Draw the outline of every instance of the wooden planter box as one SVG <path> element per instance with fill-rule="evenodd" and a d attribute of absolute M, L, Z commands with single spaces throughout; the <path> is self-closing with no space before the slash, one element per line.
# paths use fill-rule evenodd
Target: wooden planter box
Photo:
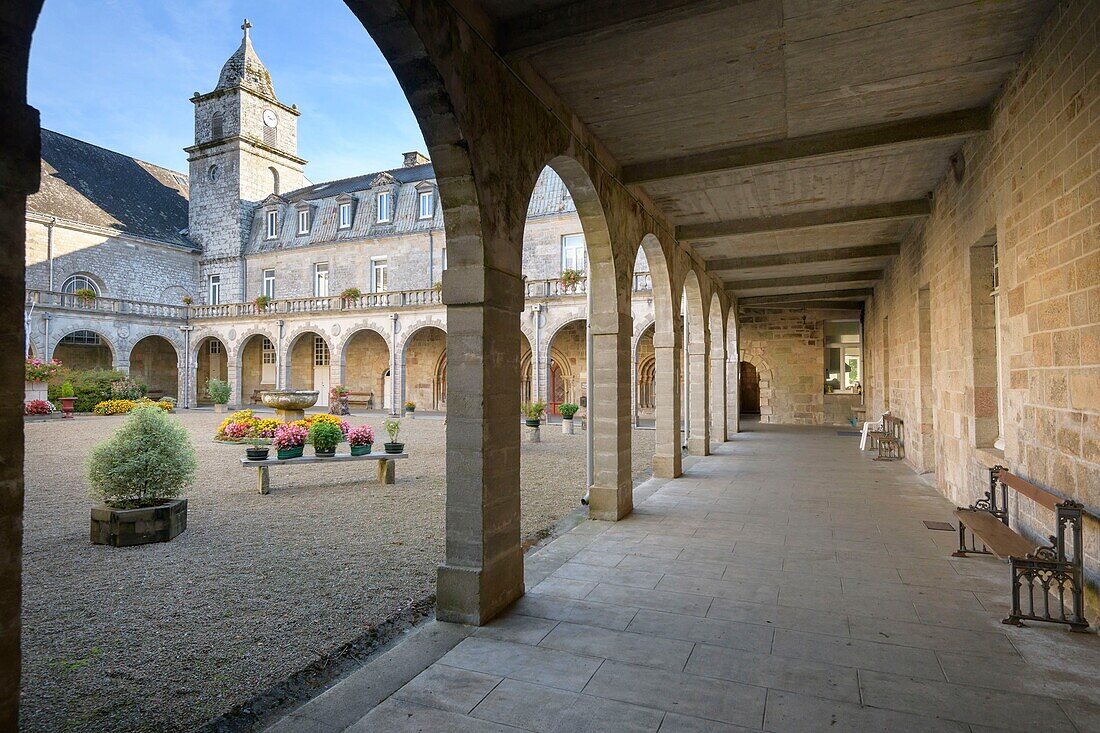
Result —
<path fill-rule="evenodd" d="M 105 506 L 96 506 L 91 509 L 91 528 L 90 539 L 93 544 L 104 544 L 121 547 L 169 541 L 183 532 L 187 525 L 187 499 L 177 499 L 155 507 L 131 509 L 117 509 Z"/>

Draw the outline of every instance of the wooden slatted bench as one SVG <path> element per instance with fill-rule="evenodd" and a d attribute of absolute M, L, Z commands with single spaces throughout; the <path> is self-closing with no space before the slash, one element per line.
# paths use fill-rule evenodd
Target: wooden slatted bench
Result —
<path fill-rule="evenodd" d="M 267 390 L 258 389 L 254 389 L 250 397 L 250 405 L 262 404 L 262 393 Z"/>
<path fill-rule="evenodd" d="M 360 456 L 353 456 L 348 453 L 339 454 L 328 458 L 319 458 L 315 456 L 304 456 L 299 458 L 279 459 L 268 459 L 259 461 L 240 458 L 242 467 L 257 469 L 257 491 L 261 494 L 270 494 L 269 468 L 273 466 L 298 465 L 312 465 L 364 460 L 377 462 L 377 472 L 379 484 L 395 484 L 395 461 L 410 457 L 407 453 L 394 454 L 380 453 L 372 453 Z"/>
<path fill-rule="evenodd" d="M 1024 619 L 1066 624 L 1074 631 L 1086 631 L 1089 625 L 1084 616 L 1084 588 L 1082 526 L 1085 513 L 1081 504 L 1072 500 L 1065 500 L 999 466 L 994 466 L 990 471 L 990 487 L 983 497 L 967 508 L 957 508 L 954 513 L 959 520 L 959 549 L 952 553 L 954 557 L 965 557 L 970 554 L 990 554 L 1010 563 L 1012 584 L 1012 612 L 1002 623 L 1023 626 Z M 1008 488 L 1055 513 L 1056 535 L 1049 536 L 1050 546 L 1027 539 L 1010 527 L 1008 511 Z M 1027 606 L 1025 610 L 1022 595 L 1027 590 Z M 1072 547 L 1067 549 L 1067 533 Z"/>
<path fill-rule="evenodd" d="M 363 405 L 368 409 L 374 409 L 374 396 L 373 392 L 347 392 L 348 404 L 358 404 Z"/>
<path fill-rule="evenodd" d="M 872 430 L 867 435 L 877 447 L 878 455 L 874 460 L 899 460 L 903 455 L 903 421 L 885 412 L 882 417 L 882 426 L 880 430 Z"/>

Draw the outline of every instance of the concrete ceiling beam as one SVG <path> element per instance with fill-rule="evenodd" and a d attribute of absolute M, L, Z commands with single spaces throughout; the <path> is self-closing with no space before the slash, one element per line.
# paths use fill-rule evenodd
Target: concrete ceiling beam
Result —
<path fill-rule="evenodd" d="M 882 278 L 884 270 L 869 270 L 863 271 L 774 278 L 750 279 L 726 282 L 725 287 L 729 293 L 770 288 L 782 288 L 809 285 L 817 285 L 876 281 Z"/>
<path fill-rule="evenodd" d="M 744 305 L 786 303 L 799 302 L 809 300 L 823 300 L 860 299 L 870 297 L 873 293 L 873 288 L 858 288 L 856 289 L 822 290 L 811 290 L 806 292 L 738 298 L 738 303 Z"/>
<path fill-rule="evenodd" d="M 804 212 L 781 215 L 682 225 L 676 228 L 677 239 L 687 241 L 768 232 L 804 229 L 851 223 L 918 218 L 930 215 L 931 206 L 928 198 Z"/>
<path fill-rule="evenodd" d="M 989 110 L 983 107 L 912 119 L 772 141 L 756 142 L 731 148 L 624 166 L 622 177 L 625 183 L 639 185 L 676 178 L 731 171 L 739 169 L 853 152 L 865 151 L 917 142 L 967 137 L 989 130 Z"/>
<path fill-rule="evenodd" d="M 737 270 L 747 270 L 759 268 L 830 262 L 879 257 L 890 257 L 898 255 L 900 251 L 900 243 L 889 243 L 879 245 L 859 246 L 823 249 L 767 255 L 736 257 L 706 260 L 706 269 L 710 272 Z"/>
<path fill-rule="evenodd" d="M 748 307 L 761 308 L 802 308 L 824 310 L 857 311 L 862 309 L 865 304 L 861 301 L 837 301 L 815 300 L 802 300 L 777 303 L 767 303 L 749 304 Z M 738 305 L 744 304 L 743 301 L 738 301 Z"/>

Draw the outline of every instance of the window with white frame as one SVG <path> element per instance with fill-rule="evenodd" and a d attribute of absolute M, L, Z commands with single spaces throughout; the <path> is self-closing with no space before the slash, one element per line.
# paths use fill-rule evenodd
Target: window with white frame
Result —
<path fill-rule="evenodd" d="M 75 274 L 66 279 L 61 290 L 65 293 L 73 294 L 80 290 L 92 290 L 98 297 L 101 293 L 99 287 L 89 276 L 82 274 Z"/>
<path fill-rule="evenodd" d="M 385 292 L 387 289 L 387 259 L 383 257 L 372 258 L 371 263 L 371 284 L 372 292 Z"/>
<path fill-rule="evenodd" d="M 263 272 L 262 295 L 270 299 L 275 299 L 275 269 L 271 268 L 269 269 L 264 269 Z"/>
<path fill-rule="evenodd" d="M 266 235 L 267 239 L 275 239 L 278 235 L 278 214 L 277 210 L 268 210 L 266 213 Z"/>
<path fill-rule="evenodd" d="M 208 276 L 208 305 L 218 305 L 221 301 L 221 278 L 220 274 L 212 274 Z"/>
<path fill-rule="evenodd" d="M 277 359 L 274 345 L 268 338 L 264 337 L 262 341 L 262 363 L 261 384 L 275 384 L 276 380 L 276 363 Z"/>
<path fill-rule="evenodd" d="M 862 388 L 862 348 L 860 323 L 854 319 L 846 321 L 825 321 L 824 326 L 824 362 L 825 366 L 824 385 L 825 393 L 859 393 Z"/>
<path fill-rule="evenodd" d="M 209 344 L 209 353 L 213 355 L 222 354 L 222 345 L 220 341 L 216 339 L 210 339 Z"/>
<path fill-rule="evenodd" d="M 391 221 L 393 217 L 393 192 L 380 192 L 377 197 L 377 222 L 381 223 Z"/>
<path fill-rule="evenodd" d="M 329 366 L 330 360 L 330 353 L 327 343 L 323 337 L 315 336 L 314 343 L 314 367 L 324 367 Z"/>
<path fill-rule="evenodd" d="M 329 263 L 314 263 L 314 297 L 328 297 L 329 293 Z"/>
<path fill-rule="evenodd" d="M 421 191 L 418 198 L 419 204 L 419 219 L 429 219 L 433 217 L 434 213 L 434 191 L 429 190 L 427 191 Z"/>
<path fill-rule="evenodd" d="M 309 234 L 311 223 L 310 208 L 305 208 L 298 211 L 298 235 Z"/>
<path fill-rule="evenodd" d="M 582 273 L 586 272 L 586 256 L 585 239 L 583 234 L 570 234 L 561 236 L 562 270 L 575 270 Z"/>
<path fill-rule="evenodd" d="M 59 343 L 68 345 L 97 346 L 101 344 L 102 340 L 98 333 L 87 330 L 79 330 L 66 335 L 62 338 Z"/>
<path fill-rule="evenodd" d="M 343 202 L 339 204 L 338 211 L 338 227 L 342 229 L 351 227 L 352 221 L 352 206 L 351 202 Z"/>

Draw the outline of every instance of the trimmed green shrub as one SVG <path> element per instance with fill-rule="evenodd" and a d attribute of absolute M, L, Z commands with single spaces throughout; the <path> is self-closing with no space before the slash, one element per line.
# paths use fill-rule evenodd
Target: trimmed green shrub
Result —
<path fill-rule="evenodd" d="M 539 401 L 532 403 L 523 403 L 521 406 L 521 411 L 525 418 L 533 420 L 541 418 L 546 406 L 544 402 Z"/>
<path fill-rule="evenodd" d="M 207 385 L 207 393 L 211 400 L 216 404 L 227 404 L 230 396 L 230 389 L 229 385 L 226 381 L 217 379 L 210 379 Z"/>
<path fill-rule="evenodd" d="M 68 398 L 75 397 L 75 391 L 73 385 L 70 381 L 66 381 L 61 384 L 60 389 L 60 397 L 64 398 Z"/>
<path fill-rule="evenodd" d="M 559 411 L 563 419 L 572 419 L 579 410 L 579 405 L 572 403 L 564 403 L 559 406 Z"/>
<path fill-rule="evenodd" d="M 83 371 L 74 371 L 69 375 L 75 396 L 74 410 L 78 412 L 92 412 L 96 404 L 113 398 L 112 384 L 117 381 L 125 379 L 126 375 L 116 370 L 100 369 Z M 55 401 L 61 397 L 61 384 L 51 384 L 48 389 L 48 396 L 51 401 Z"/>
<path fill-rule="evenodd" d="M 185 428 L 154 405 L 135 408 L 115 435 L 92 450 L 87 463 L 87 475 L 91 497 L 117 509 L 156 506 L 179 496 L 182 490 L 193 482 L 197 468 L 196 453 Z"/>
<path fill-rule="evenodd" d="M 310 428 L 308 436 L 309 442 L 314 446 L 315 450 L 324 451 L 328 451 L 334 449 L 344 438 L 343 432 L 339 426 L 331 423 L 332 422 L 315 421 Z"/>

